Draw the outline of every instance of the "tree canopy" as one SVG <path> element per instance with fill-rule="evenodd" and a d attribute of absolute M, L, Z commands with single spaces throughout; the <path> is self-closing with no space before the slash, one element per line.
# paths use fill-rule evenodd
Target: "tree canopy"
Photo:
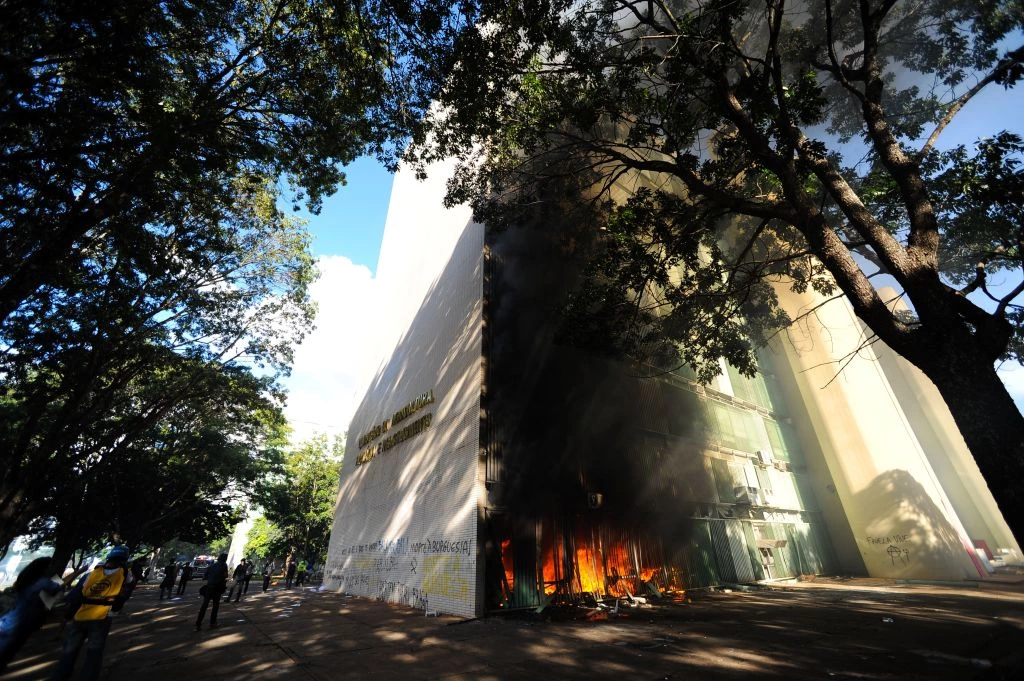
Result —
<path fill-rule="evenodd" d="M 247 536 L 247 540 L 243 552 L 246 557 L 254 557 L 263 562 L 273 562 L 280 558 L 283 565 L 283 560 L 292 549 L 288 539 L 280 529 L 263 516 L 258 516 L 255 521 Z"/>
<path fill-rule="evenodd" d="M 292 348 L 309 329 L 314 311 L 306 290 L 314 272 L 304 227 L 277 211 L 272 188 L 259 183 L 240 183 L 232 211 L 211 224 L 196 220 L 209 237 L 200 244 L 187 242 L 179 230 L 149 225 L 147 242 L 131 244 L 145 264 L 131 263 L 122 246 L 98 238 L 91 247 L 89 269 L 77 275 L 74 285 L 38 298 L 7 320 L 7 346 L 0 357 L 3 376 L 0 409 L 6 457 L 0 462 L 0 516 L 5 520 L 2 540 L 15 536 L 46 508 L 46 500 L 76 480 L 97 476 L 109 460 L 128 455 L 137 440 L 153 439 L 153 430 L 183 409 L 210 410 L 215 404 L 226 408 L 240 400 L 251 405 L 274 404 L 274 376 L 287 369 Z M 265 376 L 257 381 L 250 375 L 255 367 Z"/>
<path fill-rule="evenodd" d="M 228 534 L 241 517 L 247 493 L 260 478 L 280 465 L 285 425 L 279 402 L 266 394 L 266 379 L 257 379 L 245 370 L 218 368 L 203 387 L 204 393 L 178 402 L 164 415 L 115 450 L 41 478 L 49 487 L 30 486 L 44 496 L 28 529 L 36 541 L 53 545 L 56 561 L 61 562 L 74 551 L 114 536 L 135 550 L 155 548 L 175 538 L 201 544 Z"/>
<path fill-rule="evenodd" d="M 288 372 L 292 349 L 309 329 L 315 311 L 307 291 L 315 273 L 304 226 L 278 209 L 279 203 L 305 203 L 312 211 L 344 181 L 343 165 L 366 153 L 392 164 L 436 92 L 440 63 L 464 17 L 414 0 L 116 0 L 98 3 L 75 0 L 5 1 L 0 29 L 0 457 L 0 545 L 30 528 L 72 532 L 77 517 L 46 505 L 70 494 L 99 492 L 111 474 L 133 480 L 145 470 L 178 497 L 157 494 L 125 504 L 188 504 L 249 475 L 240 446 L 259 448 L 262 436 L 239 410 L 276 414 L 279 397 L 274 379 Z M 188 477 L 188 490 L 170 484 L 177 469 L 167 447 L 183 451 L 199 444 L 239 464 L 233 472 Z M 136 520 L 155 538 L 165 533 L 158 516 L 142 514 Z M 204 416 L 186 436 L 174 423 L 191 410 Z"/>
<path fill-rule="evenodd" d="M 316 435 L 285 454 L 284 464 L 276 475 L 269 476 L 256 490 L 252 499 L 263 509 L 265 518 L 277 531 L 277 537 L 271 536 L 266 541 L 268 551 L 285 546 L 296 551 L 298 555 L 313 561 L 321 561 L 326 555 L 339 487 L 339 475 L 344 453 L 343 441 L 338 437 L 331 443 L 325 435 Z M 251 533 L 248 541 L 253 542 L 257 537 Z"/>
<path fill-rule="evenodd" d="M 404 21 L 421 24 L 423 36 L 445 34 L 445 26 L 410 1 L 325 2 L 318 0 L 118 0 L 102 3 L 67 0 L 13 0 L 5 3 L 0 33 L 0 154 L 0 323 L 17 312 L 32 314 L 31 304 L 89 268 L 89 249 L 96 239 L 110 239 L 135 260 L 146 261 L 149 225 L 187 226 L 193 216 L 207 217 L 231 206 L 240 177 L 286 178 L 313 210 L 344 180 L 342 165 L 367 152 L 393 162 L 396 150 L 425 110 L 435 89 L 434 73 L 401 56 L 409 51 L 399 29 Z M 206 239 L 202 230 L 191 238 Z"/>
<path fill-rule="evenodd" d="M 1006 517 L 1019 536 L 1024 523 L 1024 498 L 1017 482 L 1024 473 L 1024 420 L 996 374 L 995 362 L 1019 358 L 1024 280 L 1021 243 L 1022 137 L 999 118 L 971 144 L 943 145 L 942 133 L 979 92 L 1014 87 L 1024 70 L 1024 11 L 1017 0 L 769 0 L 758 2 L 727 0 L 553 0 L 546 2 L 479 3 L 480 18 L 461 40 L 450 79 L 411 159 L 417 162 L 456 153 L 465 161 L 451 184 L 450 201 L 468 201 L 493 228 L 539 221 L 557 229 L 559 207 L 545 188 L 556 181 L 593 209 L 602 228 L 592 238 L 597 255 L 581 294 L 570 302 L 571 319 L 589 324 L 578 337 L 645 361 L 686 362 L 705 380 L 717 373 L 720 356 L 745 373 L 755 370 L 754 349 L 793 320 L 778 304 L 776 285 L 846 298 L 872 334 L 917 366 L 938 386 Z M 912 311 L 898 310 L 876 285 L 883 273 Z M 1007 284 L 992 286 L 995 273 Z"/>

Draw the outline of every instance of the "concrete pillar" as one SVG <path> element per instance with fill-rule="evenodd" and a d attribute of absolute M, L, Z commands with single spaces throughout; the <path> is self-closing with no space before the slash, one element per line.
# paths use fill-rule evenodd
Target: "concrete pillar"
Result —
<path fill-rule="evenodd" d="M 785 333 L 784 354 L 792 369 L 798 391 L 850 525 L 852 535 L 869 575 L 878 577 L 944 580 L 977 579 L 985 576 L 967 533 L 929 460 L 872 346 L 863 343 L 868 336 L 844 298 L 828 302 L 811 293 L 798 294 L 779 286 L 780 301 L 797 323 Z"/>

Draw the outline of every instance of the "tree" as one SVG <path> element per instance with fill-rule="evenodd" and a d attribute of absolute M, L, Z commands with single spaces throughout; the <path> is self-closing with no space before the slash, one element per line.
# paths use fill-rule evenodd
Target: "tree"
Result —
<path fill-rule="evenodd" d="M 219 537 L 210 542 L 209 545 L 211 555 L 218 555 L 222 553 L 227 553 L 230 547 L 231 539 L 231 533 Z"/>
<path fill-rule="evenodd" d="M 199 555 L 213 555 L 213 550 L 210 544 L 190 542 L 179 538 L 176 538 L 158 547 L 159 555 L 168 560 L 176 560 L 183 557 L 190 558 Z"/>
<path fill-rule="evenodd" d="M 480 19 L 459 43 L 460 52 L 416 161 L 457 153 L 466 161 L 455 178 L 449 201 L 471 201 L 479 217 L 501 227 L 544 212 L 535 202 L 547 178 L 579 177 L 578 197 L 593 200 L 608 234 L 593 237 L 608 257 L 592 269 L 591 298 L 576 309 L 604 319 L 615 348 L 643 359 L 674 353 L 705 379 L 715 374 L 720 356 L 744 372 L 754 371 L 754 348 L 790 320 L 780 308 L 770 283 L 785 280 L 795 289 L 845 296 L 871 333 L 922 370 L 937 386 L 1016 535 L 1024 534 L 1024 420 L 995 372 L 996 361 L 1020 358 L 1022 273 L 1021 216 L 1023 142 L 1018 134 L 994 129 L 974 145 L 940 149 L 941 135 L 964 105 L 984 89 L 1014 86 L 1024 71 L 1024 48 L 1018 45 L 1024 14 L 1018 1 L 767 0 L 538 2 L 480 4 Z M 887 274 L 913 312 L 897 312 L 875 285 L 879 273 Z M 1010 280 L 1003 288 L 989 285 L 996 271 Z"/>
<path fill-rule="evenodd" d="M 263 509 L 266 520 L 281 531 L 286 545 L 298 549 L 299 554 L 314 560 L 321 559 L 326 555 L 339 486 L 339 476 L 344 450 L 343 441 L 338 437 L 330 444 L 326 435 L 316 435 L 287 454 L 281 472 L 257 488 L 254 499 Z"/>
<path fill-rule="evenodd" d="M 247 536 L 247 540 L 244 550 L 245 556 L 254 556 L 263 561 L 271 560 L 276 557 L 286 555 L 291 549 L 288 539 L 280 529 L 261 515 L 255 521 Z"/>
<path fill-rule="evenodd" d="M 115 536 L 134 550 L 156 548 L 176 537 L 201 545 L 227 534 L 241 518 L 246 490 L 280 462 L 279 448 L 285 424 L 278 398 L 266 391 L 268 380 L 255 378 L 242 370 L 217 370 L 222 385 L 208 385 L 208 395 L 183 402 L 113 455 L 104 456 L 88 466 L 77 467 L 49 479 L 51 486 L 41 506 L 44 511 L 29 527 L 36 540 L 53 546 L 55 563 L 62 566 L 73 551 Z"/>
<path fill-rule="evenodd" d="M 277 211 L 278 187 L 287 180 L 295 203 L 304 199 L 312 210 L 345 179 L 341 166 L 364 152 L 390 160 L 429 102 L 438 76 L 417 55 L 432 43 L 436 57 L 452 29 L 442 13 L 406 0 L 327 2 L 319 0 L 200 0 L 85 2 L 74 0 L 10 1 L 0 28 L 0 358 L 0 545 L 41 515 L 40 503 L 60 475 L 117 455 L 182 401 L 202 394 L 214 364 L 240 363 L 277 373 L 286 372 L 292 347 L 307 330 L 313 313 L 306 291 L 314 273 L 305 231 Z M 413 45 L 400 28 L 410 21 L 428 43 Z M 155 374 L 165 391 L 145 390 Z"/>
<path fill-rule="evenodd" d="M 125 246 L 146 238 L 145 227 L 154 222 L 186 221 L 191 214 L 231 206 L 235 180 L 245 175 L 286 176 L 313 209 L 345 179 L 340 166 L 367 152 L 389 160 L 431 99 L 437 77 L 410 57 L 400 29 L 407 20 L 423 26 L 425 12 L 406 0 L 327 2 L 320 0 L 201 0 L 82 2 L 75 0 L 12 0 L 5 3 L 0 35 L 0 136 L 3 140 L 0 172 L 0 324 L 87 267 L 92 242 L 106 236 Z M 443 21 L 432 21 L 428 33 L 444 33 Z"/>
<path fill-rule="evenodd" d="M 238 181 L 232 210 L 209 216 L 193 215 L 186 226 L 150 225 L 144 231 L 146 239 L 129 245 L 97 237 L 90 250 L 90 265 L 65 289 L 52 289 L 8 320 L 6 346 L 0 356 L 0 412 L 3 416 L 0 436 L 6 455 L 0 462 L 0 542 L 23 532 L 30 521 L 45 511 L 45 498 L 64 480 L 91 476 L 98 462 L 118 456 L 183 403 L 202 405 L 244 394 L 251 369 L 259 368 L 267 378 L 258 382 L 259 390 L 274 391 L 272 378 L 288 369 L 292 349 L 309 327 L 315 310 L 307 294 L 314 270 L 304 226 L 277 210 L 274 187 L 256 177 Z"/>

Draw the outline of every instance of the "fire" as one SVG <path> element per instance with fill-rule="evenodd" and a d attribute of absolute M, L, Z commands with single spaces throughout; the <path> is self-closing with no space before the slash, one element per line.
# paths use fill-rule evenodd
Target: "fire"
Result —
<path fill-rule="evenodd" d="M 668 574 L 658 559 L 660 552 L 645 549 L 641 542 L 626 536 L 615 537 L 601 528 L 583 528 L 571 533 L 557 530 L 553 523 L 545 523 L 538 548 L 538 589 L 548 596 L 560 594 L 571 600 L 590 594 L 597 598 L 610 597 L 630 597 L 647 593 L 652 581 L 655 587 L 662 588 L 668 584 L 658 584 L 659 576 Z M 502 559 L 506 581 L 511 587 L 513 580 L 511 540 L 501 541 Z"/>
<path fill-rule="evenodd" d="M 587 546 L 577 549 L 576 558 L 576 565 L 579 576 L 580 589 L 584 592 L 594 593 L 597 592 L 603 592 L 604 582 L 598 567 L 600 563 L 600 559 L 592 547 Z"/>
<path fill-rule="evenodd" d="M 505 583 L 504 587 L 506 592 L 510 593 L 514 587 L 514 567 L 513 558 L 511 550 L 511 539 L 506 539 L 501 542 L 501 558 L 505 579 Z"/>

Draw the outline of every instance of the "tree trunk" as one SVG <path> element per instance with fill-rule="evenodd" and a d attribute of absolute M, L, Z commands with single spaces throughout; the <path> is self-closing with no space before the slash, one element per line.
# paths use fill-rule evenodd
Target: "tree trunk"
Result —
<path fill-rule="evenodd" d="M 997 503 L 1018 542 L 1024 537 L 1024 418 L 1009 394 L 991 362 L 973 357 L 970 348 L 960 350 L 946 348 L 947 352 L 933 354 L 930 359 L 920 356 L 918 365 L 938 388 Z M 956 358 L 955 363 L 941 360 L 942 355 Z"/>
<path fill-rule="evenodd" d="M 75 549 L 73 537 L 68 533 L 59 532 L 59 527 L 54 539 L 54 552 L 51 558 L 50 571 L 54 574 L 62 574 L 72 559 Z"/>

